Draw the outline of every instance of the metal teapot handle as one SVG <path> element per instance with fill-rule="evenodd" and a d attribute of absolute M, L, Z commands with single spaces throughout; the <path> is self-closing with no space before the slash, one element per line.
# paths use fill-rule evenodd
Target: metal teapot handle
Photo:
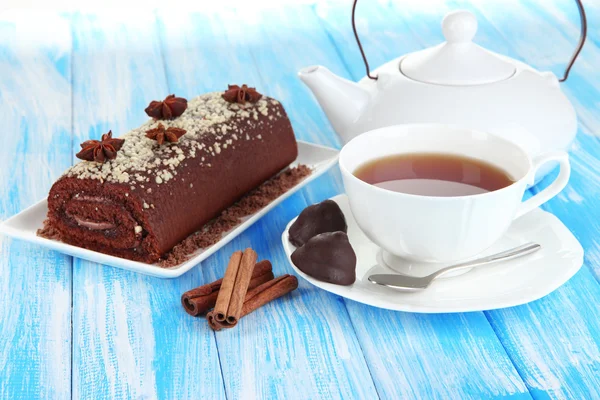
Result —
<path fill-rule="evenodd" d="M 569 61 L 562 78 L 559 79 L 559 82 L 563 82 L 567 80 L 571 69 L 579 55 L 585 43 L 587 35 L 587 19 L 584 7 L 581 0 L 575 0 L 578 8 L 580 19 L 580 24 L 581 24 L 579 41 L 577 46 Z M 370 72 L 370 68 L 356 29 L 355 20 L 355 11 L 358 0 L 354 0 L 352 10 L 352 26 L 355 38 L 364 62 L 366 69 L 366 74 L 370 79 L 377 80 L 377 76 L 372 76 Z"/>
<path fill-rule="evenodd" d="M 577 46 L 569 61 L 562 78 L 559 79 L 559 82 L 563 82 L 567 80 L 571 69 L 582 49 L 586 40 L 587 34 L 587 19 L 584 7 L 581 0 L 575 0 L 577 4 L 578 9 L 580 18 L 580 26 L 581 24 L 579 41 Z"/>
<path fill-rule="evenodd" d="M 356 7 L 358 0 L 354 0 L 352 10 L 352 26 L 354 34 L 355 37 L 366 68 L 366 73 L 369 78 L 374 80 L 378 80 L 376 76 L 371 76 L 370 72 L 370 68 L 368 62 L 358 35 L 355 23 L 355 13 Z"/>

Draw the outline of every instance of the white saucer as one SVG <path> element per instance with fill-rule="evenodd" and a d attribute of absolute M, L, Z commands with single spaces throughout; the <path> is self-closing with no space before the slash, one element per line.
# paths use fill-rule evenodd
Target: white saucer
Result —
<path fill-rule="evenodd" d="M 282 236 L 283 246 L 292 266 L 299 275 L 315 286 L 346 298 L 377 307 L 407 312 L 438 313 L 480 311 L 515 306 L 536 300 L 554 291 L 572 277 L 583 264 L 583 250 L 579 242 L 557 217 L 540 209 L 534 210 L 514 222 L 504 237 L 481 255 L 494 253 L 529 242 L 542 244 L 542 249 L 532 255 L 500 264 L 476 268 L 462 275 L 434 281 L 428 289 L 418 292 L 408 293 L 373 284 L 367 280 L 369 275 L 377 273 L 396 273 L 382 263 L 381 250 L 363 234 L 352 215 L 346 195 L 339 195 L 330 199 L 338 203 L 345 215 L 348 226 L 348 235 L 357 257 L 356 282 L 350 286 L 342 286 L 321 282 L 303 273 L 294 266 L 290 257 L 295 248 L 288 240 L 288 230 L 295 219 L 289 223 Z M 418 269 L 418 265 L 414 264 L 404 270 Z M 425 275 L 421 270 L 414 275 Z"/>
<path fill-rule="evenodd" d="M 74 246 L 62 242 L 39 237 L 36 233 L 42 226 L 47 214 L 47 203 L 45 199 L 22 211 L 0 224 L 0 233 L 33 243 L 77 257 L 103 264 L 148 275 L 164 278 L 174 278 L 183 274 L 207 258 L 249 227 L 268 212 L 284 200 L 316 178 L 324 173 L 337 162 L 339 152 L 334 149 L 305 142 L 298 141 L 298 156 L 296 160 L 291 166 L 302 164 L 306 165 L 312 169 L 312 174 L 259 211 L 243 219 L 241 223 L 229 232 L 225 233 L 219 242 L 194 254 L 190 259 L 176 266 L 169 268 L 163 268 L 157 265 L 144 263 L 121 258 Z"/>

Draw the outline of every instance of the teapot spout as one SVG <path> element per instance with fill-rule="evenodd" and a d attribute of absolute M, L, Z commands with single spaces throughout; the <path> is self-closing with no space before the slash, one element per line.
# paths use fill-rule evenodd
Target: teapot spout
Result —
<path fill-rule="evenodd" d="M 299 71 L 298 76 L 311 90 L 324 111 L 333 127 L 340 137 L 346 142 L 350 139 L 347 132 L 349 127 L 356 122 L 369 102 L 370 98 L 369 92 L 358 84 L 333 74 L 330 70 L 322 66 L 310 66 Z"/>

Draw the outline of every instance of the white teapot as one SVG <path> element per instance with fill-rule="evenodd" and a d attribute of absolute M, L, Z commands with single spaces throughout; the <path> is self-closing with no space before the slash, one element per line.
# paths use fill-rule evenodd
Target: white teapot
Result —
<path fill-rule="evenodd" d="M 405 123 L 433 122 L 459 125 L 496 134 L 511 140 L 526 149 L 532 157 L 553 150 L 565 150 L 574 139 L 577 129 L 577 121 L 574 108 L 561 90 L 558 78 L 552 72 L 540 72 L 522 62 L 489 51 L 472 42 L 477 29 L 477 19 L 469 11 L 456 11 L 444 16 L 442 28 L 446 41 L 434 47 L 404 55 L 379 67 L 371 74 L 364 54 L 367 76 L 356 83 L 335 75 L 325 67 L 313 66 L 302 69 L 298 76 L 313 92 L 337 133 L 344 143 L 364 132 L 386 126 Z M 584 9 L 580 7 L 582 34 L 579 45 L 561 81 L 565 79 L 585 40 L 586 25 Z M 548 173 L 548 168 L 539 174 L 538 178 Z M 356 36 L 361 52 L 362 48 Z"/>

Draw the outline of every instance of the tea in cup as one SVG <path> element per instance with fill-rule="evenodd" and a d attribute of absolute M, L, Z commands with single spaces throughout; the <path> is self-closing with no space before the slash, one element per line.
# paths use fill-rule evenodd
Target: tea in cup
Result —
<path fill-rule="evenodd" d="M 505 234 L 513 220 L 536 208 L 558 194 L 567 184 L 571 172 L 567 152 L 557 151 L 541 155 L 534 160 L 518 145 L 489 133 L 441 124 L 412 124 L 391 126 L 359 135 L 343 147 L 340 156 L 340 169 L 352 212 L 359 226 L 370 240 L 392 255 L 417 261 L 432 262 L 451 262 L 472 257 L 488 248 Z M 550 162 L 560 164 L 560 174 L 547 188 L 522 202 L 525 189 L 534 182 L 536 171 L 543 165 Z"/>

